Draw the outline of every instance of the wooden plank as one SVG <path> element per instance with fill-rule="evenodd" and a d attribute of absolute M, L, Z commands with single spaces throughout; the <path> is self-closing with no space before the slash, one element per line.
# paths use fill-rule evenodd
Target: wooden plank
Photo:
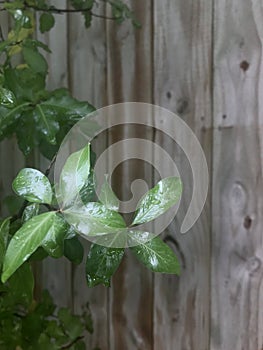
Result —
<path fill-rule="evenodd" d="M 108 99 L 108 104 L 128 101 L 143 102 L 152 102 L 152 28 L 152 4 L 151 0 L 143 1 L 126 1 L 133 9 L 143 25 L 142 29 L 138 30 L 134 29 L 131 24 L 126 22 L 120 26 L 114 23 L 108 22 L 107 34 L 108 56 L 108 83 L 107 87 Z M 123 349 L 139 349 L 148 350 L 152 348 L 152 275 L 128 253 L 113 280 L 109 295 L 109 344 L 108 349 L 116 350 Z M 141 164 L 131 161 L 125 163 L 116 170 L 113 186 L 121 200 L 127 200 L 130 194 L 129 190 L 131 182 L 136 179 L 145 179 L 151 186 L 151 171 Z M 126 125 L 118 127 L 114 127 L 109 134 L 109 144 L 131 137 L 138 137 L 148 139 L 152 139 L 152 131 L 141 128 Z M 125 145 L 122 150 L 122 154 L 125 158 Z M 142 157 L 144 151 L 140 150 Z"/>
<path fill-rule="evenodd" d="M 81 14 L 69 15 L 69 61 L 70 87 L 73 94 L 76 98 L 83 100 L 87 100 L 97 108 L 104 106 L 106 98 L 106 48 L 105 21 L 102 19 L 93 18 L 91 27 L 87 30 L 84 25 L 84 21 Z M 87 348 L 92 349 L 96 347 L 103 349 L 108 349 L 108 305 L 107 307 L 108 292 L 106 287 L 100 286 L 91 289 L 87 287 L 85 271 L 86 256 L 90 245 L 89 242 L 83 239 L 82 242 L 85 248 L 85 254 L 83 263 L 78 267 L 73 267 L 73 278 L 72 283 L 74 312 L 81 312 L 84 305 L 89 302 L 93 318 L 94 332 L 92 337 L 87 337 L 86 342 Z M 107 140 L 104 135 L 97 137 L 96 142 L 91 144 L 97 156 L 106 148 Z M 103 15 L 105 9 L 103 6 L 95 11 Z"/>
<path fill-rule="evenodd" d="M 263 316 L 262 312 L 263 296 L 263 247 L 262 236 L 263 214 L 262 150 L 263 136 L 262 119 L 262 67 L 263 10 L 261 1 L 251 1 L 241 2 L 237 0 L 225 1 L 215 2 L 215 50 L 214 55 L 215 77 L 214 108 L 214 135 L 213 214 L 213 220 L 212 299 L 212 313 L 211 350 L 227 349 L 246 350 L 263 349 Z"/>
<path fill-rule="evenodd" d="M 46 43 L 52 51 L 52 54 L 45 54 L 49 65 L 49 73 L 47 81 L 47 85 L 49 89 L 54 89 L 62 87 L 67 87 L 68 83 L 68 58 L 67 15 L 55 15 L 56 19 L 56 25 L 49 33 L 43 34 L 38 33 L 37 35 L 38 39 Z M 51 258 L 47 258 L 42 265 L 42 288 L 47 288 L 53 297 L 57 305 L 62 306 L 72 306 L 72 295 L 71 264 L 65 259 L 55 260 Z M 51 3 L 55 6 L 62 8 L 67 8 L 67 0 L 56 0 Z M 46 168 L 48 163 L 46 160 L 41 157 L 35 162 L 38 162 L 42 170 Z"/>
<path fill-rule="evenodd" d="M 170 110 L 179 115 L 192 129 L 199 139 L 206 154 L 208 164 L 210 168 L 211 146 L 211 87 L 212 23 L 212 2 L 207 0 L 187 1 L 180 0 L 176 1 L 154 1 L 154 28 L 155 34 L 154 49 L 154 70 L 155 74 L 154 95 L 154 103 Z M 188 162 L 182 151 L 169 139 L 157 130 L 155 141 L 171 155 L 179 169 L 184 185 L 184 190 L 181 204 L 176 218 L 163 235 L 165 240 L 177 254 L 181 262 L 182 270 L 180 277 L 161 275 L 155 275 L 154 306 L 154 344 L 153 349 L 180 350 L 202 350 L 209 349 L 209 329 L 210 309 L 209 305 L 210 291 L 210 213 L 209 198 L 200 218 L 190 231 L 183 235 L 179 233 L 180 227 L 189 205 L 192 193 L 192 173 Z M 163 122 L 170 131 L 173 126 L 164 118 Z M 175 134 L 181 130 L 174 130 Z"/>

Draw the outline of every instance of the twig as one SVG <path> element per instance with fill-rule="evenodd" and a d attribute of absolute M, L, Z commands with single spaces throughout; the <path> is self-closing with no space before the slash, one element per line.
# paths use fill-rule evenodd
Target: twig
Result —
<path fill-rule="evenodd" d="M 48 177 L 53 166 L 55 162 L 57 157 L 57 152 L 52 159 L 49 165 L 44 174 L 45 174 L 46 177 Z"/>
<path fill-rule="evenodd" d="M 76 339 L 69 343 L 62 346 L 61 349 L 61 350 L 68 349 L 75 344 L 80 340 L 84 338 L 84 336 L 78 336 Z"/>
<path fill-rule="evenodd" d="M 110 20 L 115 20 L 115 18 L 95 13 L 89 9 L 74 9 L 60 8 L 52 7 L 44 8 L 33 5 L 30 5 L 25 2 L 24 3 L 24 8 L 27 9 L 33 9 L 34 11 L 41 12 L 47 12 L 56 14 L 73 13 L 90 13 L 91 15 L 92 16 L 103 19 Z M 9 1 L 4 1 L 0 0 L 0 4 L 3 4 L 7 2 L 9 3 Z M 0 11 L 4 11 L 6 10 L 5 8 L 1 8 Z"/>

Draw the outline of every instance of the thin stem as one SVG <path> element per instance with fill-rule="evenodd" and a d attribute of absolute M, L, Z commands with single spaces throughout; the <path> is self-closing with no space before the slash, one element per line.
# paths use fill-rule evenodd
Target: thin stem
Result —
<path fill-rule="evenodd" d="M 48 177 L 53 166 L 55 162 L 57 157 L 57 152 L 52 159 L 49 165 L 44 174 L 45 174 L 46 177 Z"/>
<path fill-rule="evenodd" d="M 25 2 L 24 3 L 24 8 L 27 9 L 33 9 L 34 11 L 47 12 L 56 14 L 73 13 L 85 13 L 85 12 L 89 13 L 93 16 L 99 18 L 109 20 L 115 20 L 115 18 L 95 13 L 90 9 L 74 9 L 60 8 L 52 7 L 42 8 L 34 5 L 30 5 Z M 4 1 L 0 0 L 0 4 L 3 4 L 10 1 Z M 4 11 L 6 10 L 5 8 L 1 8 L 0 11 Z"/>

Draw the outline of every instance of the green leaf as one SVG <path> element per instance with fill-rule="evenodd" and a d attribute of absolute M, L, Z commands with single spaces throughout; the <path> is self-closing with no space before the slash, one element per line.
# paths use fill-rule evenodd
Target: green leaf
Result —
<path fill-rule="evenodd" d="M 40 29 L 41 33 L 47 32 L 52 28 L 53 28 L 55 24 L 55 20 L 53 15 L 50 13 L 42 13 L 40 17 Z"/>
<path fill-rule="evenodd" d="M 89 176 L 90 172 L 90 144 L 79 151 L 74 153 L 70 155 L 65 164 L 62 170 L 60 177 L 58 193 L 59 193 L 59 202 L 63 202 L 63 208 L 73 204 L 76 200 L 81 189 L 85 184 Z"/>
<path fill-rule="evenodd" d="M 91 170 L 89 176 L 84 185 L 81 189 L 79 193 L 81 200 L 84 205 L 90 202 L 96 201 L 96 196 L 95 185 L 96 187 L 95 180 L 94 172 L 95 171 Z"/>
<path fill-rule="evenodd" d="M 33 115 L 33 111 L 26 111 L 28 112 L 23 112 L 16 125 L 16 133 L 18 145 L 20 149 L 26 157 L 29 156 L 32 151 L 39 141 L 36 133 L 36 129 L 37 129 Z M 27 136 L 25 139 L 25 130 L 27 130 Z"/>
<path fill-rule="evenodd" d="M 26 263 L 21 266 L 9 280 L 8 285 L 9 283 L 10 292 L 12 293 L 12 297 L 15 299 L 16 303 L 21 303 L 24 305 L 30 305 L 33 299 L 34 279 L 30 264 Z"/>
<path fill-rule="evenodd" d="M 182 191 L 182 184 L 180 179 L 176 177 L 169 177 L 162 180 L 153 188 L 144 195 L 140 201 L 137 208 L 136 212 L 135 217 L 132 224 L 140 224 L 151 221 L 165 212 L 171 207 L 177 203 L 180 198 Z"/>
<path fill-rule="evenodd" d="M 41 74 L 34 72 L 31 68 L 17 69 L 13 69 L 9 68 L 4 70 L 5 82 L 5 87 L 12 91 L 15 95 L 17 100 L 23 104 L 28 101 L 32 101 L 35 103 L 38 96 L 39 92 L 43 91 L 45 87 L 45 77 Z"/>
<path fill-rule="evenodd" d="M 9 230 L 10 226 L 10 218 L 7 218 L 0 223 L 0 272 L 1 270 L 4 259 L 5 254 L 8 241 Z"/>
<path fill-rule="evenodd" d="M 27 108 L 28 104 L 29 103 L 24 103 L 22 104 L 17 106 L 11 109 L 4 107 L 0 106 L 0 139 L 3 139 L 4 137 L 12 135 L 15 131 L 16 130 L 17 122 L 21 115 L 23 111 Z"/>
<path fill-rule="evenodd" d="M 33 47 L 25 47 L 24 45 L 23 50 L 23 56 L 25 61 L 28 65 L 34 72 L 42 74 L 46 74 L 48 69 L 48 66 L 46 61 L 42 54 L 40 54 L 37 50 L 32 48 Z"/>
<path fill-rule="evenodd" d="M 50 236 L 54 237 L 55 233 L 60 234 L 61 229 L 61 219 L 57 216 L 55 212 L 49 212 L 34 217 L 25 223 L 15 234 L 11 240 L 7 249 L 5 257 L 2 277 L 2 281 L 5 282 L 36 250 L 44 242 L 46 247 L 47 242 L 46 237 Z"/>
<path fill-rule="evenodd" d="M 64 239 L 66 232 L 67 228 L 67 224 L 63 218 L 57 215 L 56 214 L 53 221 L 53 225 L 49 230 L 42 242 L 41 245 L 44 249 L 51 257 L 55 258 L 59 258 L 63 256 L 64 250 Z"/>
<path fill-rule="evenodd" d="M 13 183 L 13 189 L 15 193 L 21 196 L 30 202 L 37 203 L 44 203 L 51 204 L 52 198 L 52 190 L 51 185 L 48 179 L 44 174 L 39 171 L 35 169 L 29 168 L 23 168 L 19 173 L 15 179 Z"/>
<path fill-rule="evenodd" d="M 86 265 L 86 272 L 87 282 L 89 287 L 93 287 L 99 284 L 102 284 L 108 287 L 110 286 L 110 281 L 112 276 L 116 271 L 119 266 L 124 254 L 124 248 L 109 248 L 96 244 L 92 244 L 87 258 Z"/>
<path fill-rule="evenodd" d="M 70 96 L 68 91 L 65 89 L 61 89 L 53 91 L 52 92 L 50 97 L 40 105 L 45 114 L 55 115 L 57 119 L 62 125 L 69 122 L 71 126 L 82 118 L 95 111 L 95 109 L 93 106 L 86 102 L 79 101 Z"/>
<path fill-rule="evenodd" d="M 105 175 L 105 181 L 101 187 L 99 197 L 99 199 L 106 208 L 113 210 L 118 211 L 119 207 L 119 200 L 111 188 L 108 182 L 108 175 Z"/>
<path fill-rule="evenodd" d="M 22 217 L 22 222 L 24 223 L 32 218 L 37 215 L 38 215 L 39 211 L 39 204 L 37 203 L 32 203 L 25 207 Z"/>
<path fill-rule="evenodd" d="M 133 231 L 132 234 L 132 238 L 133 242 L 137 242 L 139 245 L 129 248 L 134 253 L 138 260 L 144 264 L 147 268 L 154 272 L 157 272 L 171 274 L 180 274 L 180 265 L 176 256 L 170 247 L 166 244 L 158 237 L 156 237 L 145 243 L 141 244 L 142 240 L 141 237 L 142 233 Z"/>
<path fill-rule="evenodd" d="M 65 257 L 75 264 L 79 264 L 82 262 L 84 254 L 84 249 L 81 243 L 77 237 L 75 237 L 71 239 L 66 239 L 64 242 L 64 253 Z"/>
<path fill-rule="evenodd" d="M 43 109 L 41 104 L 37 104 L 36 109 L 34 111 L 34 118 L 36 122 L 39 133 L 45 138 L 46 138 L 48 142 L 52 144 L 56 144 L 56 135 L 59 129 L 59 125 L 52 114 L 46 113 L 47 112 Z"/>
<path fill-rule="evenodd" d="M 117 233 L 122 231 L 125 229 L 126 225 L 122 217 L 119 213 L 115 211 L 111 211 L 101 204 L 96 202 L 91 202 L 86 205 L 78 207 L 72 207 L 63 212 L 64 215 L 67 221 L 72 224 L 75 229 L 79 232 L 83 234 L 88 236 L 103 235 L 109 233 Z"/>
<path fill-rule="evenodd" d="M 13 108 L 16 103 L 16 99 L 12 91 L 8 90 L 4 88 L 0 87 L 0 105 L 5 106 L 3 107 Z"/>
<path fill-rule="evenodd" d="M 58 311 L 58 317 L 61 322 L 63 325 L 63 327 L 71 340 L 74 340 L 81 335 L 84 329 L 81 321 L 79 317 L 71 314 L 69 310 L 70 309 L 62 308 Z"/>

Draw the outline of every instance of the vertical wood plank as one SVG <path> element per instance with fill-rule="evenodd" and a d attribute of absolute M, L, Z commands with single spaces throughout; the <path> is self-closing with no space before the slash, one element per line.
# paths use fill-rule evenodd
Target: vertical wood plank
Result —
<path fill-rule="evenodd" d="M 68 75 L 68 25 L 67 16 L 65 15 L 55 15 L 56 23 L 55 27 L 49 32 L 45 34 L 37 33 L 38 39 L 44 42 L 48 45 L 52 52 L 51 54 L 46 54 L 46 58 L 49 66 L 49 73 L 47 81 L 47 87 L 51 90 L 63 87 L 67 87 L 69 78 Z M 62 306 L 72 306 L 72 289 L 71 268 L 71 264 L 64 258 L 56 260 L 49 258 L 43 262 L 41 270 L 42 270 L 41 274 L 42 286 L 43 289 L 48 289 L 57 305 Z M 63 8 L 67 7 L 67 0 L 56 0 L 51 3 L 56 7 Z M 45 159 L 40 158 L 39 162 L 41 169 L 45 169 L 48 163 Z"/>
<path fill-rule="evenodd" d="M 154 22 L 155 39 L 154 44 L 154 70 L 155 74 L 154 95 L 154 103 L 170 110 L 179 115 L 193 130 L 201 143 L 207 158 L 208 165 L 210 168 L 211 146 L 211 93 L 212 19 L 212 2 L 207 0 L 187 1 L 165 1 L 155 1 Z M 160 132 L 156 132 L 155 142 L 161 145 L 172 157 L 181 173 L 184 189 L 181 205 L 174 222 L 169 226 L 164 235 L 164 239 L 176 253 L 181 261 L 182 271 L 180 277 L 161 275 L 155 275 L 154 308 L 154 349 L 179 350 L 204 350 L 209 349 L 209 329 L 210 309 L 209 305 L 210 291 L 210 213 L 209 198 L 201 216 L 192 229 L 184 235 L 180 235 L 179 230 L 189 205 L 192 192 L 192 176 L 190 167 L 183 152 Z M 165 120 L 167 127 L 171 129 Z"/>
<path fill-rule="evenodd" d="M 107 87 L 108 99 L 108 104 L 131 101 L 152 103 L 152 0 L 141 1 L 126 1 L 133 9 L 142 24 L 142 29 L 136 30 L 128 21 L 120 26 L 115 23 L 108 23 L 107 33 L 108 55 L 108 83 Z M 133 255 L 127 254 L 113 280 L 109 295 L 109 349 L 113 350 L 126 349 L 139 349 L 148 350 L 152 349 L 152 275 L 134 259 Z M 150 178 L 144 166 L 129 162 L 119 168 L 116 176 L 114 188 L 121 200 L 128 200 L 127 196 L 131 183 L 134 179 L 145 178 L 149 185 Z M 135 137 L 151 139 L 151 131 L 130 126 L 124 126 L 113 128 L 109 136 L 110 143 L 130 137 Z M 125 157 L 125 149 L 122 153 Z"/>
<path fill-rule="evenodd" d="M 262 114 L 263 109 L 262 100 L 262 71 L 263 7 L 261 1 L 252 1 L 240 2 L 236 0 L 227 1 L 215 2 L 215 48 L 214 57 L 215 79 L 214 102 L 214 141 L 213 220 L 212 301 L 211 349 L 216 350 L 222 349 L 251 350 L 263 348 L 262 308 L 263 298 L 263 244 L 262 235 L 263 215 L 262 148 L 263 123 Z"/>
<path fill-rule="evenodd" d="M 74 14 L 69 17 L 69 63 L 70 85 L 71 91 L 76 98 L 83 100 L 87 100 L 97 108 L 101 108 L 105 105 L 106 97 L 106 44 L 105 21 L 102 19 L 93 18 L 91 27 L 87 30 L 84 25 L 84 21 L 81 14 Z M 86 342 L 87 348 L 92 349 L 96 347 L 102 349 L 108 349 L 108 306 L 107 302 L 108 292 L 106 287 L 102 286 L 98 286 L 94 288 L 88 288 L 86 280 L 85 269 L 86 258 L 89 246 L 89 242 L 82 240 L 85 250 L 84 260 L 80 267 L 73 267 L 73 278 L 72 283 L 74 312 L 80 312 L 87 301 L 90 305 L 93 320 L 94 330 L 92 337 L 87 337 Z M 92 143 L 93 149 L 98 156 L 106 147 L 107 140 L 104 136 L 98 136 L 96 143 Z M 105 9 L 104 5 L 95 11 L 104 14 Z"/>

